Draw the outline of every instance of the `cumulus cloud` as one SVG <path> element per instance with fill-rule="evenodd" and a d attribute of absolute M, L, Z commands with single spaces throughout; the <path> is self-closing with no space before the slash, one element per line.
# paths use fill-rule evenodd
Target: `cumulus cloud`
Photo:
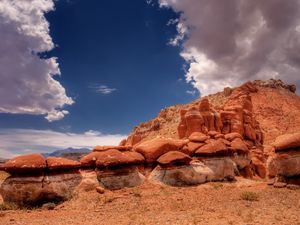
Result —
<path fill-rule="evenodd" d="M 204 95 L 219 91 L 225 86 L 233 86 L 238 85 L 247 80 L 277 78 L 300 86 L 300 0 L 288 0 L 284 1 L 280 0 L 230 0 L 226 1 L 212 0 L 159 0 L 160 7 L 169 7 L 179 13 L 180 17 L 177 26 L 178 35 L 170 41 L 173 44 L 183 44 L 183 50 L 180 55 L 188 62 L 189 67 L 186 73 L 186 80 L 191 83 Z"/>
<path fill-rule="evenodd" d="M 49 25 L 44 16 L 44 14 L 54 9 L 54 5 L 53 0 L 28 0 L 24 1 L 16 0 L 0 0 L 0 32 L 1 36 L 0 47 L 0 76 L 1 80 L 0 85 L 0 113 L 30 114 L 37 115 L 45 115 L 45 118 L 51 121 L 57 120 L 63 118 L 68 112 L 62 109 L 63 106 L 72 104 L 73 100 L 67 96 L 64 87 L 53 77 L 60 74 L 59 66 L 56 58 L 52 57 L 47 59 L 39 57 L 39 53 L 52 50 L 54 48 L 54 44 L 49 34 Z"/>
<path fill-rule="evenodd" d="M 20 154 L 39 153 L 45 153 L 60 149 L 71 147 L 76 148 L 91 148 L 97 145 L 116 145 L 123 139 L 127 137 L 125 135 L 117 134 L 102 134 L 101 132 L 97 131 L 90 130 L 86 132 L 82 133 L 65 133 L 49 130 L 18 129 L 0 129 L 0 157 L 6 158 L 10 158 Z"/>

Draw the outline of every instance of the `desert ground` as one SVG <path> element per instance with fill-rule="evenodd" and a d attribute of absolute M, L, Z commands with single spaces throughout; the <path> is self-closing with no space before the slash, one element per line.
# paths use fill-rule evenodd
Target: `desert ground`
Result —
<path fill-rule="evenodd" d="M 54 209 L 42 208 L 28 209 L 28 208 L 9 210 L 0 210 L 0 224 L 23 225 L 35 224 L 39 225 L 54 224 L 60 225 L 69 224 L 85 224 L 89 225 L 110 224 L 128 225 L 157 224 L 188 225 L 201 224 L 224 225 L 229 224 L 254 225 L 258 224 L 275 225 L 300 225 L 300 190 L 292 190 L 285 188 L 275 188 L 268 185 L 266 181 L 258 180 L 249 180 L 242 178 L 238 178 L 236 182 L 228 183 L 214 182 L 192 187 L 177 187 L 163 186 L 146 182 L 142 185 L 138 187 L 112 191 L 107 190 L 102 194 L 93 191 L 76 194 L 69 201 L 56 205 Z M 2 180 L 6 175 L 1 175 Z"/>

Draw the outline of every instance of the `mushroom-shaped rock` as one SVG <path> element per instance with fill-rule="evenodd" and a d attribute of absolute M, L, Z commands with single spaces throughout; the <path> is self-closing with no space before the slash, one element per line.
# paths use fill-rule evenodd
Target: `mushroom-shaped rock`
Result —
<path fill-rule="evenodd" d="M 277 153 L 274 157 L 270 157 L 268 160 L 267 164 L 268 168 L 268 174 L 270 177 L 281 176 L 288 177 L 299 176 L 300 174 L 300 151 L 289 151 L 288 153 L 284 152 L 285 153 Z"/>
<path fill-rule="evenodd" d="M 96 146 L 93 148 L 93 152 L 98 152 L 105 151 L 109 150 L 114 149 L 121 151 L 130 151 L 132 148 L 132 146 Z"/>
<path fill-rule="evenodd" d="M 140 164 L 144 162 L 144 157 L 140 154 L 136 152 L 121 152 L 115 149 L 111 149 L 103 152 L 99 152 L 99 155 L 97 156 L 96 165 L 98 167 L 105 167 L 124 166 L 135 165 Z"/>
<path fill-rule="evenodd" d="M 193 142 L 203 142 L 209 138 L 209 137 L 201 132 L 193 132 L 189 137 L 188 139 Z"/>
<path fill-rule="evenodd" d="M 189 142 L 187 145 L 187 150 L 188 148 L 189 155 L 193 155 L 194 154 L 196 150 L 205 145 L 205 143 L 197 142 Z"/>
<path fill-rule="evenodd" d="M 180 151 L 187 142 L 188 141 L 168 138 L 159 137 L 151 140 L 145 141 L 135 146 L 133 150 L 140 153 L 144 156 L 147 163 L 152 163 L 156 161 L 160 156 L 170 151 Z"/>
<path fill-rule="evenodd" d="M 234 139 L 238 138 L 242 139 L 242 137 L 239 133 L 233 132 L 234 133 L 229 133 L 225 135 L 225 139 L 229 141 L 233 141 Z"/>
<path fill-rule="evenodd" d="M 221 134 L 219 132 L 215 131 L 209 131 L 208 134 L 210 137 L 216 137 L 214 136 Z"/>
<path fill-rule="evenodd" d="M 197 150 L 196 150 L 195 154 L 198 156 L 225 156 L 229 154 L 228 149 L 226 145 L 220 140 L 211 140 L 210 143 L 207 144 L 201 147 Z"/>
<path fill-rule="evenodd" d="M 101 152 L 99 152 L 95 151 L 97 152 L 92 152 L 88 154 L 81 158 L 80 163 L 81 163 L 81 167 L 94 167 L 96 166 L 96 162 L 98 158 L 98 157 Z"/>
<path fill-rule="evenodd" d="M 69 170 L 74 170 L 79 169 L 81 165 L 79 162 L 63 158 L 55 157 L 48 157 L 46 161 L 47 163 L 47 167 L 50 171 Z"/>
<path fill-rule="evenodd" d="M 300 132 L 296 132 L 298 133 L 291 134 L 287 134 L 279 136 L 278 136 L 273 144 L 274 148 L 275 146 L 275 151 L 280 151 L 289 149 L 294 148 L 300 147 Z"/>
<path fill-rule="evenodd" d="M 235 138 L 231 143 L 231 147 L 234 151 L 235 152 L 242 154 L 246 154 L 250 151 L 249 150 L 247 146 L 243 141 L 243 140 L 239 138 Z"/>
<path fill-rule="evenodd" d="M 191 157 L 181 152 L 175 151 L 170 151 L 159 157 L 157 161 L 161 166 L 166 166 L 183 165 L 188 165 L 189 163 L 192 159 Z"/>
<path fill-rule="evenodd" d="M 46 161 L 44 157 L 40 154 L 31 154 L 27 155 L 24 155 L 16 157 L 8 161 L 4 164 L 2 168 L 7 172 L 11 174 L 40 174 L 44 172 L 46 167 Z"/>

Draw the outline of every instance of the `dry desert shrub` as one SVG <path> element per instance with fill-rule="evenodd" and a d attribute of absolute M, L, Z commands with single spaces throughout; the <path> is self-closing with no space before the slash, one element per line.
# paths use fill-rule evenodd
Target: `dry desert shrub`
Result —
<path fill-rule="evenodd" d="M 242 192 L 240 196 L 242 200 L 251 201 L 258 201 L 259 197 L 257 193 L 248 191 L 244 191 L 246 192 Z"/>
<path fill-rule="evenodd" d="M 9 174 L 3 171 L 0 171 L 0 182 L 5 180 L 9 175 Z"/>
<path fill-rule="evenodd" d="M 6 202 L 8 203 L 4 203 L 0 204 L 0 211 L 12 210 L 16 210 L 20 208 L 14 203 Z"/>

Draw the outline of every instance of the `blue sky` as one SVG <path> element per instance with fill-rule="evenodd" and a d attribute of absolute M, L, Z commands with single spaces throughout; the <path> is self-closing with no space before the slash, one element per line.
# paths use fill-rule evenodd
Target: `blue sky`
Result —
<path fill-rule="evenodd" d="M 176 29 L 172 26 L 167 26 L 168 21 L 179 17 L 169 9 L 159 9 L 157 4 L 152 6 L 141 0 L 132 0 L 130 4 L 125 1 L 106 1 L 90 0 L 88 5 L 83 0 L 56 1 L 56 10 L 48 13 L 46 17 L 50 24 L 50 34 L 57 47 L 45 55 L 57 57 L 61 72 L 61 76 L 56 78 L 64 87 L 68 96 L 73 98 L 74 104 L 66 108 L 70 114 L 61 120 L 50 123 L 41 116 L 37 116 L 13 114 L 0 114 L 0 128 L 16 128 L 49 129 L 61 131 L 83 132 L 89 130 L 98 130 L 105 133 L 117 133 L 126 134 L 130 132 L 133 127 L 139 123 L 153 118 L 164 107 L 191 101 L 196 97 L 186 92 L 193 89 L 191 85 L 185 84 L 183 67 L 185 61 L 179 56 L 180 48 L 166 44 L 176 33 Z M 100 93 L 101 85 L 111 89 L 111 93 Z"/>
<path fill-rule="evenodd" d="M 274 78 L 296 84 L 299 91 L 300 79 L 299 75 L 300 69 L 300 0 L 281 1 L 267 0 L 236 1 L 202 0 L 133 0 L 129 1 L 117 0 L 102 1 L 96 0 L 1 0 L 0 5 L 0 153 L 0 157 L 10 157 L 20 154 L 34 152 L 45 152 L 68 147 L 91 147 L 97 144 L 116 144 L 130 132 L 134 126 L 155 117 L 161 109 L 176 104 L 187 103 L 199 97 L 220 91 L 227 86 L 233 87 L 249 80 Z"/>
<path fill-rule="evenodd" d="M 184 61 L 180 54 L 180 46 L 175 47 L 167 43 L 176 35 L 176 27 L 172 25 L 167 25 L 169 20 L 178 18 L 178 14 L 169 9 L 159 7 L 158 3 L 150 5 L 146 1 L 132 0 L 129 5 L 126 1 L 107 1 L 89 0 L 88 4 L 84 0 L 61 1 L 55 2 L 55 10 L 48 12 L 46 18 L 50 25 L 50 35 L 56 47 L 51 51 L 41 54 L 43 58 L 56 57 L 62 75 L 54 78 L 65 88 L 67 96 L 71 97 L 74 101 L 72 105 L 64 107 L 69 113 L 63 119 L 51 122 L 47 121 L 43 115 L 33 115 L 4 113 L 0 114 L 0 127 L 8 132 L 17 132 L 9 129 L 21 129 L 26 133 L 25 129 L 38 130 L 48 130 L 60 132 L 81 133 L 91 130 L 107 134 L 128 134 L 133 127 L 156 116 L 162 108 L 176 104 L 186 103 L 196 98 L 198 94 L 193 87 L 185 82 L 184 75 Z M 32 147 L 30 143 L 26 143 L 29 152 Z M 41 150 L 49 148 L 46 146 L 39 146 Z M 190 94 L 186 92 L 194 90 L 195 94 Z M 14 151 L 19 151 L 20 146 Z"/>

